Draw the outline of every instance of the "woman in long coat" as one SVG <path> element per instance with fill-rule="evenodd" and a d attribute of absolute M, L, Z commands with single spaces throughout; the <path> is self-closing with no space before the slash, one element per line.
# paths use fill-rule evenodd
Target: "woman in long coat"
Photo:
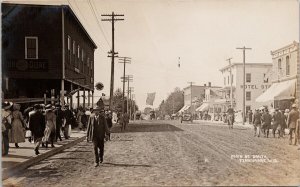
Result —
<path fill-rule="evenodd" d="M 55 147 L 53 143 L 54 143 L 56 131 L 56 116 L 54 112 L 53 111 L 54 108 L 50 105 L 47 105 L 46 108 L 45 113 L 46 127 L 44 132 L 44 136 L 42 140 L 42 141 L 46 143 L 46 147 L 48 147 L 48 146 L 49 141 L 51 143 L 51 147 Z"/>
<path fill-rule="evenodd" d="M 18 143 L 25 142 L 25 123 L 22 114 L 19 110 L 20 110 L 20 106 L 19 104 L 15 104 L 13 105 L 12 120 L 12 128 L 10 134 L 10 143 L 15 143 L 15 147 L 17 148 L 19 147 Z"/>

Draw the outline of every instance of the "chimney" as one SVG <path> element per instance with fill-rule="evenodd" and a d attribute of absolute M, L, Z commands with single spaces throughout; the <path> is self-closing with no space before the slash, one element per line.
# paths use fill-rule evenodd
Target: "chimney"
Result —
<path fill-rule="evenodd" d="M 208 82 L 208 86 L 211 87 L 211 82 Z"/>

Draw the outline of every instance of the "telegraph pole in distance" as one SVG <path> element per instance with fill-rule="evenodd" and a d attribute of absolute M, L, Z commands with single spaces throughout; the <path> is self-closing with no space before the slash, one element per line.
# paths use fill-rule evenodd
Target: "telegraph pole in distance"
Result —
<path fill-rule="evenodd" d="M 190 93 L 191 91 L 191 102 L 190 100 L 191 107 L 190 105 L 191 111 L 192 117 L 193 117 L 192 104 L 192 87 L 194 83 L 195 82 L 188 82 L 190 85 L 191 89 Z"/>
<path fill-rule="evenodd" d="M 230 72 L 230 76 L 231 84 L 230 82 L 231 86 L 230 89 L 230 93 L 231 107 L 233 110 L 233 92 L 232 81 L 233 83 L 232 76 L 232 72 L 231 59 L 233 58 L 228 58 L 227 60 L 229 63 Z"/>
<path fill-rule="evenodd" d="M 126 78 L 128 85 L 127 89 L 128 87 L 127 94 L 127 104 L 126 102 L 127 106 L 127 114 L 129 110 L 129 104 L 128 106 L 129 98 L 129 83 L 133 81 L 133 76 L 131 75 L 127 75 Z"/>
<path fill-rule="evenodd" d="M 115 21 L 124 21 L 124 19 L 122 18 L 116 18 L 118 17 L 122 17 L 125 15 L 121 14 L 114 14 L 114 12 L 111 13 L 113 14 L 103 14 L 100 16 L 111 17 L 107 19 L 101 19 L 101 21 L 110 21 L 112 24 L 112 41 L 111 60 L 111 75 L 110 90 L 110 94 L 109 107 L 110 111 L 112 107 L 112 102 L 114 86 L 114 60 L 115 56 L 114 41 L 114 25 Z"/>
<path fill-rule="evenodd" d="M 132 97 L 132 92 L 134 92 L 134 87 L 129 87 L 129 91 L 130 95 L 129 99 L 130 103 L 129 108 L 130 119 L 131 119 L 132 113 L 132 104 L 133 106 Z"/>
<path fill-rule="evenodd" d="M 245 50 L 250 50 L 253 48 L 246 48 L 245 46 L 240 48 L 235 48 L 238 49 L 243 50 L 243 113 L 242 118 L 243 118 L 242 120 L 244 126 L 245 122 L 245 120 L 244 122 L 245 118 Z"/>

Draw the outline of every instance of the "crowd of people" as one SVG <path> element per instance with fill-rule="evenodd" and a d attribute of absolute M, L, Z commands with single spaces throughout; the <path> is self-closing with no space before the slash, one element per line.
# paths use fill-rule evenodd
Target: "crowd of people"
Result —
<path fill-rule="evenodd" d="M 299 130 L 300 120 L 299 111 L 296 104 L 293 104 L 292 107 L 291 112 L 289 109 L 283 110 L 279 110 L 277 107 L 274 112 L 270 113 L 268 109 L 267 108 L 261 109 L 263 110 L 256 109 L 254 113 L 255 114 L 250 113 L 249 118 L 249 122 L 253 124 L 254 126 L 254 136 L 260 137 L 262 133 L 264 137 L 268 138 L 269 136 L 269 132 L 271 129 L 273 137 L 276 138 L 276 134 L 277 134 L 277 138 L 281 138 L 285 136 L 285 130 L 289 128 L 289 144 L 292 145 L 297 145 L 297 143 L 300 137 L 299 136 Z"/>
<path fill-rule="evenodd" d="M 69 139 L 72 128 L 78 127 L 79 130 L 87 131 L 88 121 L 92 111 L 92 108 L 84 108 L 80 106 L 75 110 L 71 110 L 68 104 L 62 106 L 59 104 L 52 105 L 36 104 L 21 111 L 21 105 L 16 103 L 6 102 L 2 102 L 2 155 L 4 156 L 8 154 L 9 150 L 9 143 L 14 143 L 16 148 L 19 148 L 27 137 L 28 141 L 35 144 L 34 149 L 35 154 L 38 155 L 40 146 L 47 148 L 49 144 L 53 147 L 55 147 L 54 142 L 64 139 Z M 105 115 L 109 128 L 112 128 L 112 113 L 106 110 Z M 110 135 L 109 133 L 108 139 L 110 139 Z"/>

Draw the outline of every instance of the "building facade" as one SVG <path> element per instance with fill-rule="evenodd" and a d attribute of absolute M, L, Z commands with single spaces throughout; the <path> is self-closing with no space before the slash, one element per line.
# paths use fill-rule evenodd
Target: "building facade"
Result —
<path fill-rule="evenodd" d="M 271 86 L 271 82 L 269 77 L 272 66 L 272 63 L 246 63 L 245 66 L 245 111 L 256 109 L 262 106 L 265 103 L 257 103 L 255 99 L 264 92 Z M 231 89 L 232 84 L 232 94 L 233 106 L 234 110 L 242 112 L 243 110 L 243 63 L 234 63 L 230 66 L 227 66 L 221 69 L 220 70 L 222 74 L 224 87 L 218 91 L 222 92 L 221 93 L 221 99 L 215 100 L 214 105 L 217 105 L 226 111 L 231 105 L 231 99 L 230 95 Z M 230 68 L 232 73 L 230 79 Z"/>
<path fill-rule="evenodd" d="M 276 108 L 285 109 L 290 108 L 293 103 L 299 103 L 299 91 L 300 87 L 299 82 L 299 73 L 300 75 L 299 66 L 299 43 L 294 41 L 294 42 L 288 45 L 276 50 L 271 51 L 272 61 L 273 66 L 272 67 L 271 79 L 272 85 L 267 91 L 258 98 L 257 97 L 257 102 L 268 102 L 268 107 L 272 108 Z"/>
<path fill-rule="evenodd" d="M 59 101 L 63 104 L 67 102 L 73 103 L 72 95 L 76 93 L 79 104 L 79 91 L 83 91 L 83 97 L 88 96 L 88 106 L 94 90 L 94 52 L 97 47 L 70 7 L 66 5 L 43 5 L 15 4 L 3 3 L 2 8 L 2 96 L 4 100 L 22 103 L 39 102 Z"/>

